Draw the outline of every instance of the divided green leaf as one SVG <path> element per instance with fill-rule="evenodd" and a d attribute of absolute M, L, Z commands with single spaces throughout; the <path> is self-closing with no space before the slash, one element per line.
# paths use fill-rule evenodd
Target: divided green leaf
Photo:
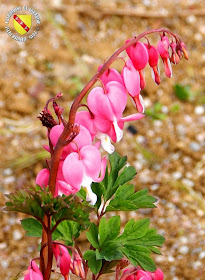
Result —
<path fill-rule="evenodd" d="M 91 270 L 94 274 L 94 275 L 98 274 L 102 266 L 102 261 L 101 259 L 97 259 L 96 254 L 96 252 L 92 250 L 89 250 L 84 253 L 84 259 L 88 261 L 88 265 Z"/>

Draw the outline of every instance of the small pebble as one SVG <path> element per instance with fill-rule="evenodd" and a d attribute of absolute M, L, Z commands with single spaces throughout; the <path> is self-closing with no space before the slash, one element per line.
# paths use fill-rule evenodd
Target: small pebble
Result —
<path fill-rule="evenodd" d="M 182 177 L 182 173 L 178 171 L 172 173 L 173 179 L 178 180 Z"/>
<path fill-rule="evenodd" d="M 196 106 L 194 112 L 196 113 L 194 114 L 200 115 L 204 113 L 204 107 L 202 106 Z"/>
<path fill-rule="evenodd" d="M 151 185 L 150 189 L 153 191 L 157 191 L 155 190 L 159 189 L 159 184 L 155 184 Z"/>
<path fill-rule="evenodd" d="M 184 254 L 182 255 L 186 255 L 189 251 L 189 247 L 187 246 L 181 246 L 179 249 L 179 253 Z"/>
<path fill-rule="evenodd" d="M 199 259 L 201 259 L 205 258 L 205 251 L 201 251 L 203 252 L 200 252 L 199 257 Z"/>
<path fill-rule="evenodd" d="M 16 240 L 16 241 L 21 239 L 22 237 L 22 233 L 18 230 L 14 230 L 13 233 L 13 239 Z"/>
<path fill-rule="evenodd" d="M 199 151 L 201 147 L 199 146 L 201 145 L 196 142 L 191 142 L 189 146 L 191 150 L 195 151 Z"/>
<path fill-rule="evenodd" d="M 168 258 L 167 258 L 169 262 L 174 262 L 175 260 L 173 256 L 168 256 Z"/>
<path fill-rule="evenodd" d="M 6 269 L 6 267 L 7 269 L 9 265 L 8 261 L 4 260 L 1 261 L 1 266 Z"/>
<path fill-rule="evenodd" d="M 193 187 L 195 185 L 194 182 L 186 178 L 184 178 L 183 180 L 182 178 L 182 183 L 190 187 Z"/>
<path fill-rule="evenodd" d="M 195 270 L 199 269 L 199 267 L 203 264 L 199 261 L 196 261 L 192 263 L 192 268 Z"/>
<path fill-rule="evenodd" d="M 3 174 L 6 176 L 10 176 L 12 173 L 12 169 L 10 168 L 6 168 L 5 170 L 4 168 Z"/>
<path fill-rule="evenodd" d="M 7 246 L 8 245 L 4 242 L 2 243 L 0 243 L 0 249 L 2 249 L 2 250 L 6 248 Z"/>

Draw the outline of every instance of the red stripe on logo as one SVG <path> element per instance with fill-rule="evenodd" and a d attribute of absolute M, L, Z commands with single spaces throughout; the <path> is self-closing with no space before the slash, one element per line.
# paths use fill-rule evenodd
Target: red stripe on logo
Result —
<path fill-rule="evenodd" d="M 15 20 L 20 24 L 23 29 L 24 27 L 24 30 L 28 32 L 30 29 L 17 15 L 12 16 L 14 17 L 14 21 Z"/>

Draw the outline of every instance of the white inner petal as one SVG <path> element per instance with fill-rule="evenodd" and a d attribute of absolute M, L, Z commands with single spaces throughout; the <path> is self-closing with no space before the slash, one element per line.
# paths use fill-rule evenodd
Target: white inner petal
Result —
<path fill-rule="evenodd" d="M 116 119 L 113 123 L 117 138 L 117 142 L 118 142 L 122 139 L 123 135 L 123 132 L 119 127 Z"/>
<path fill-rule="evenodd" d="M 101 144 L 104 150 L 108 152 L 110 154 L 112 154 L 113 153 L 115 149 L 113 145 L 112 146 L 110 138 L 107 134 L 99 132 L 98 132 L 96 136 L 96 138 L 101 140 Z"/>

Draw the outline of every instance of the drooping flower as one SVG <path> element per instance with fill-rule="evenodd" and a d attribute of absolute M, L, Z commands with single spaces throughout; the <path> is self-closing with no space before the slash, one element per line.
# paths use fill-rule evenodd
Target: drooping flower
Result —
<path fill-rule="evenodd" d="M 138 41 L 136 44 L 132 45 L 126 49 L 126 51 L 129 57 L 132 61 L 133 65 L 134 65 L 135 69 L 139 71 L 140 79 L 140 85 L 141 89 L 144 89 L 145 87 L 145 79 L 143 74 L 143 70 L 147 64 L 148 62 L 148 53 L 146 48 L 143 43 L 142 43 Z M 126 43 L 130 41 L 130 39 L 126 41 Z"/>
<path fill-rule="evenodd" d="M 84 127 L 90 132 L 92 139 L 93 141 L 95 137 L 97 132 L 95 127 L 94 124 L 94 116 L 92 117 L 90 113 L 91 112 L 85 111 L 79 111 L 81 112 L 77 112 L 75 120 L 77 124 L 78 123 Z"/>
<path fill-rule="evenodd" d="M 96 138 L 100 139 L 103 147 L 107 152 L 111 153 L 114 151 L 114 147 L 111 145 L 110 138 L 111 138 L 113 142 L 120 141 L 123 135 L 122 129 L 124 125 L 124 122 L 130 120 L 130 119 L 129 116 L 125 118 L 121 117 L 126 106 L 127 98 L 127 94 L 125 89 L 123 85 L 117 82 L 113 81 L 105 85 L 106 92 L 104 92 L 103 88 L 99 87 L 94 88 L 89 94 L 87 101 L 89 108 L 94 116 L 93 122 L 95 127 L 97 131 Z M 140 119 L 144 115 L 140 114 L 135 114 L 130 116 L 132 120 Z"/>
<path fill-rule="evenodd" d="M 30 264 L 28 268 L 24 277 L 24 280 L 43 280 L 43 276 L 40 270 L 35 262 L 35 261 L 32 260 L 30 263 Z"/>
<path fill-rule="evenodd" d="M 100 78 L 101 80 L 104 84 L 105 85 L 110 82 L 112 81 L 116 81 L 122 84 L 123 86 L 123 80 L 120 74 L 116 69 L 112 68 L 108 68 L 102 75 Z M 101 64 L 98 68 L 98 72 L 102 67 L 102 66 Z"/>
<path fill-rule="evenodd" d="M 134 268 L 128 268 L 123 271 L 123 275 L 125 275 L 121 278 L 123 278 L 123 280 L 126 275 L 129 275 L 124 279 L 127 280 L 163 280 L 164 278 L 163 272 L 159 269 L 153 272 L 146 271 L 140 268 L 135 268 L 135 271 Z"/>
<path fill-rule="evenodd" d="M 167 36 L 163 36 L 160 38 L 162 39 L 157 42 L 157 50 L 159 53 L 162 59 L 164 67 L 164 70 L 167 77 L 171 78 L 172 74 L 172 69 L 169 57 L 169 40 Z"/>
<path fill-rule="evenodd" d="M 170 42 L 170 47 L 172 51 L 172 56 L 171 54 L 170 61 L 174 64 L 178 64 L 180 60 L 180 59 L 176 51 L 176 45 L 177 47 L 176 43 L 172 42 L 171 44 Z"/>
<path fill-rule="evenodd" d="M 152 45 L 151 46 L 148 42 L 148 44 L 144 44 L 147 49 L 149 57 L 149 64 L 151 68 L 151 72 L 153 80 L 159 85 L 160 83 L 160 77 L 159 70 L 158 66 L 159 54 L 156 48 Z"/>
<path fill-rule="evenodd" d="M 62 158 L 64 159 L 67 155 L 73 151 L 76 151 L 82 147 L 86 145 L 91 145 L 92 143 L 92 138 L 88 130 L 82 125 L 80 125 L 79 130 L 79 134 L 74 138 L 74 142 L 72 142 L 65 147 L 63 151 Z M 61 125 L 57 125 L 52 128 L 50 132 L 50 139 L 52 143 L 53 146 L 55 147 L 60 136 L 63 131 L 64 127 L 62 123 Z"/>
<path fill-rule="evenodd" d="M 144 105 L 143 100 L 140 94 L 140 77 L 139 73 L 135 68 L 132 63 L 131 59 L 128 59 L 122 71 L 123 81 L 124 79 L 125 86 L 130 96 L 132 97 L 134 104 L 139 112 L 142 113 L 144 112 Z"/>
<path fill-rule="evenodd" d="M 53 243 L 53 253 L 54 253 L 57 265 L 58 268 L 59 266 L 62 275 L 65 277 L 69 272 L 70 271 L 71 257 L 68 251 L 65 247 L 65 246 Z"/>
<path fill-rule="evenodd" d="M 66 158 L 63 163 L 62 170 L 65 181 L 59 180 L 60 186 L 66 189 L 71 193 L 75 193 L 79 191 L 81 186 L 85 187 L 87 191 L 87 199 L 94 205 L 97 199 L 96 195 L 92 192 L 91 187 L 91 182 L 101 182 L 104 178 L 106 167 L 106 157 L 101 160 L 101 156 L 99 151 L 96 147 L 91 145 L 88 145 L 81 148 L 79 152 L 73 152 L 69 154 Z"/>

